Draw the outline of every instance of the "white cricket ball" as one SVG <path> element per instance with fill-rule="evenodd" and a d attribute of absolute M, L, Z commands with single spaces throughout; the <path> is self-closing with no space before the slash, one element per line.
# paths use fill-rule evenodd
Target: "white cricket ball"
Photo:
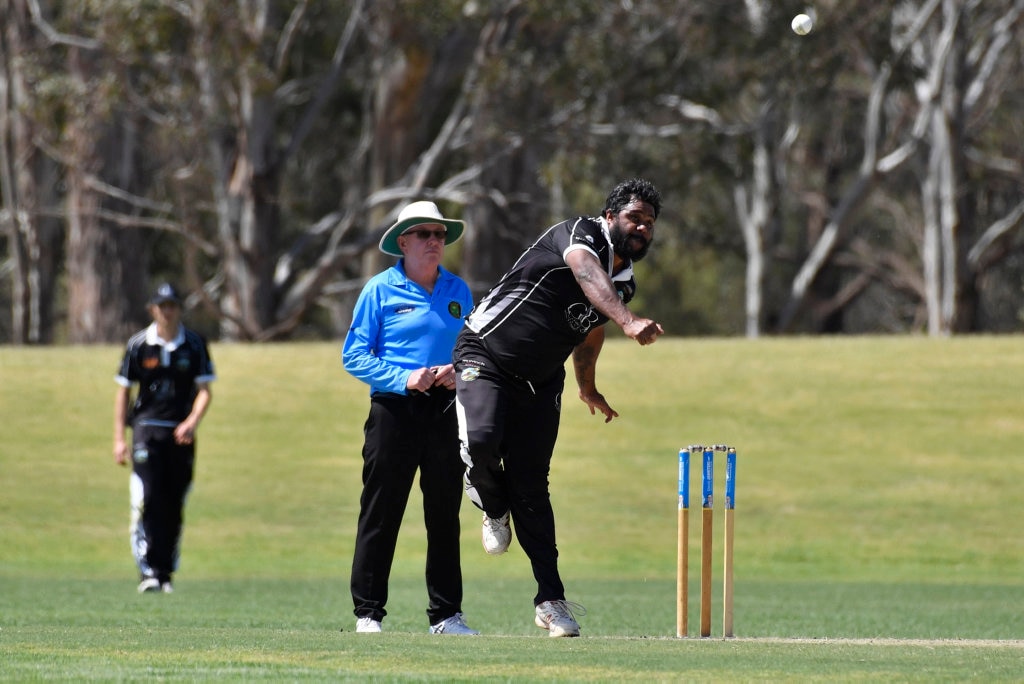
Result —
<path fill-rule="evenodd" d="M 801 36 L 809 34 L 813 27 L 813 20 L 806 14 L 801 13 L 792 18 L 791 27 L 794 33 Z"/>

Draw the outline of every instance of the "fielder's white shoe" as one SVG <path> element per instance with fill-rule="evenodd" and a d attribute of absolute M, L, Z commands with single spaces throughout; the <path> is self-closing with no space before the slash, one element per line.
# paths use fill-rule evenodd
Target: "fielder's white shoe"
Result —
<path fill-rule="evenodd" d="M 170 594 L 174 592 L 173 586 L 170 581 L 165 581 L 167 582 L 162 583 L 160 589 L 164 594 Z"/>
<path fill-rule="evenodd" d="M 463 614 L 460 612 L 430 627 L 430 634 L 470 635 L 479 635 L 480 632 L 471 628 L 465 623 Z"/>
<path fill-rule="evenodd" d="M 484 550 L 489 554 L 496 555 L 501 554 L 507 551 L 511 541 L 510 514 L 507 512 L 499 518 L 491 518 L 484 514 L 482 528 L 482 542 Z"/>
<path fill-rule="evenodd" d="M 161 588 L 161 583 L 156 577 L 145 577 L 138 586 L 138 592 L 140 593 L 160 592 Z"/>
<path fill-rule="evenodd" d="M 378 633 L 382 632 L 382 627 L 381 622 L 368 617 L 358 618 L 356 625 L 356 633 Z"/>
<path fill-rule="evenodd" d="M 586 614 L 585 608 L 579 604 L 563 600 L 544 601 L 535 607 L 535 623 L 538 627 L 548 630 L 550 637 L 579 637 L 581 628 L 575 618 L 574 612 L 582 616 Z"/>

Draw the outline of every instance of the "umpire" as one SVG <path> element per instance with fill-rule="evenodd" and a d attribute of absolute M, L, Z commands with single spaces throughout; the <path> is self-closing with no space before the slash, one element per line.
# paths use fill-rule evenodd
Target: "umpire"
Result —
<path fill-rule="evenodd" d="M 131 510 L 130 545 L 140 576 L 139 592 L 172 592 L 172 574 L 177 568 L 185 502 L 193 479 L 195 456 L 195 433 L 211 402 L 210 384 L 216 377 L 205 339 L 182 325 L 182 299 L 177 289 L 167 282 L 158 287 L 147 307 L 154 323 L 130 337 L 116 380 L 119 386 L 114 401 L 114 460 L 123 467 L 131 454 L 130 502 Z M 132 427 L 132 445 L 130 451 L 125 438 L 126 427 Z M 137 384 L 139 393 L 131 404 L 131 388 Z"/>
<path fill-rule="evenodd" d="M 462 467 L 454 408 L 454 373 L 451 361 L 452 346 L 473 299 L 467 283 L 441 266 L 445 247 L 461 238 L 464 222 L 443 217 L 433 201 L 415 201 L 403 208 L 396 223 L 383 234 L 379 247 L 386 254 L 400 257 L 398 262 L 369 280 L 358 297 L 342 354 L 344 367 L 353 377 L 370 385 L 370 410 L 364 426 L 362 489 L 351 575 L 351 587 L 357 633 L 381 633 L 389 592 L 389 583 L 400 527 L 418 470 L 427 540 L 425 574 L 429 604 L 427 610 L 430 634 L 477 635 L 463 620 L 459 514 L 462 497 Z"/>

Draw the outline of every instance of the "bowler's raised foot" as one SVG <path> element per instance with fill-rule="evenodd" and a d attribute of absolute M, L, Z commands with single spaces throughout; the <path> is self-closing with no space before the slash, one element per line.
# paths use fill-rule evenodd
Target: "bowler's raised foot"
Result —
<path fill-rule="evenodd" d="M 483 515 L 482 530 L 482 544 L 485 551 L 489 554 L 496 555 L 504 553 L 508 550 L 511 540 L 510 514 L 507 512 L 499 518 L 491 518 L 485 514 Z"/>

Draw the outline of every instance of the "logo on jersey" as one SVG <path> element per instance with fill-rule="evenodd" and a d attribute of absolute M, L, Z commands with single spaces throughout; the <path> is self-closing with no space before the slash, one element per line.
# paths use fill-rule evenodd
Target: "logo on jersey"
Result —
<path fill-rule="evenodd" d="M 404 306 L 396 309 L 395 312 L 397 314 L 403 314 L 410 313 L 415 311 L 415 307 L 411 306 Z"/>
<path fill-rule="evenodd" d="M 633 298 L 635 291 L 635 283 L 632 281 L 620 281 L 615 283 L 616 289 L 621 300 L 625 303 L 629 303 Z"/>
<path fill-rule="evenodd" d="M 146 357 L 141 360 L 141 364 L 143 368 L 147 370 L 151 370 L 157 368 L 159 364 L 159 358 L 155 356 L 150 357 Z"/>
<path fill-rule="evenodd" d="M 475 380 L 479 377 L 480 373 L 480 368 L 471 366 L 462 370 L 460 377 L 462 381 L 467 382 L 471 382 Z"/>
<path fill-rule="evenodd" d="M 573 303 L 566 311 L 566 319 L 568 324 L 573 331 L 579 333 L 587 333 L 598 320 L 598 316 L 593 307 L 582 303 Z"/>
<path fill-rule="evenodd" d="M 133 451 L 133 460 L 137 463 L 145 463 L 148 459 L 149 456 L 147 448 L 142 446 L 136 447 Z"/>
<path fill-rule="evenodd" d="M 456 301 L 451 301 L 448 305 L 448 311 L 450 315 L 457 319 L 461 319 L 462 315 L 461 304 Z"/>

